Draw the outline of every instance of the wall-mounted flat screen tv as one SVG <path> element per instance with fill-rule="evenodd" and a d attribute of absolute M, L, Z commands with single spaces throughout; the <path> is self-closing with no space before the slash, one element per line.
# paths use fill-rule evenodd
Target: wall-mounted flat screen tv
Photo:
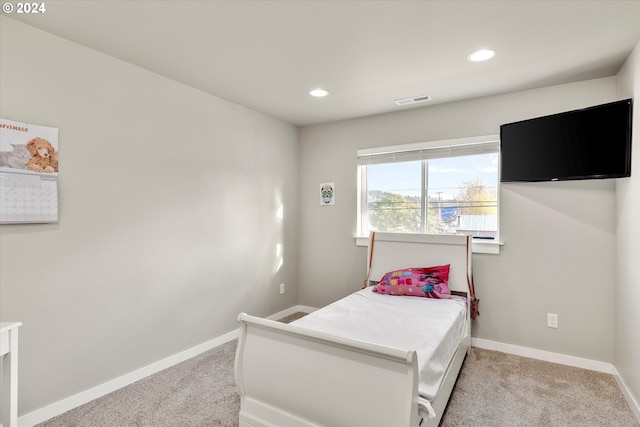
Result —
<path fill-rule="evenodd" d="M 629 177 L 631 172 L 632 99 L 628 99 L 596 106 L 532 119 L 501 125 L 500 129 L 501 145 L 501 182 L 526 182 L 595 179 Z"/>

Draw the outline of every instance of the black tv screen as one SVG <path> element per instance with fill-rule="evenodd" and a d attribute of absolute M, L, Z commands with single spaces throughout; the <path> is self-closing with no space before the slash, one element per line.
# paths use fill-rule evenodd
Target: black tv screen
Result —
<path fill-rule="evenodd" d="M 501 147 L 501 182 L 527 182 L 630 177 L 631 167 L 632 100 L 628 99 L 601 105 L 502 125 L 500 129 Z"/>

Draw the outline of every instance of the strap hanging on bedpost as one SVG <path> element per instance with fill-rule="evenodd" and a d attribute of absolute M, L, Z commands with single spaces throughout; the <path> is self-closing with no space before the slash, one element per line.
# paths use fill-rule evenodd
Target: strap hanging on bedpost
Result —
<path fill-rule="evenodd" d="M 372 264 L 373 252 L 375 240 L 375 231 L 372 231 L 370 237 L 369 259 L 368 269 L 367 274 L 367 276 L 364 281 L 363 285 L 363 289 L 367 287 L 368 285 L 370 272 Z"/>
<path fill-rule="evenodd" d="M 467 270 L 467 279 L 469 291 L 470 311 L 470 315 L 471 319 L 475 320 L 479 314 L 479 299 L 475 297 L 475 290 L 472 272 L 471 274 Z M 470 247 L 469 247 L 472 236 L 467 236 L 467 266 L 469 266 L 469 259 Z"/>

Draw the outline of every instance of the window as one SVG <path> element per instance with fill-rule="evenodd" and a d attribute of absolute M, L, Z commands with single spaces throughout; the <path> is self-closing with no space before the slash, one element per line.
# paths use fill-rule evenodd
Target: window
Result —
<path fill-rule="evenodd" d="M 495 245 L 499 238 L 499 138 L 495 136 L 481 137 L 358 150 L 359 186 L 358 215 L 358 235 L 364 237 L 373 231 L 444 234 L 470 234 L 474 236 L 474 251 L 479 252 L 476 242 Z M 485 252 L 498 253 L 492 249 Z"/>

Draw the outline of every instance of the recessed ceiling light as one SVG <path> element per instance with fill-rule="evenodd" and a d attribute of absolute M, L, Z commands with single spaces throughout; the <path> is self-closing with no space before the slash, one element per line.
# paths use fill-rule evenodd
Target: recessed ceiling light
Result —
<path fill-rule="evenodd" d="M 330 93 L 326 90 L 318 88 L 310 91 L 310 95 L 316 97 L 324 97 L 328 95 Z"/>
<path fill-rule="evenodd" d="M 485 61 L 492 58 L 495 54 L 495 51 L 488 49 L 482 49 L 475 52 L 474 52 L 467 57 L 468 60 L 474 62 L 478 62 Z"/>

